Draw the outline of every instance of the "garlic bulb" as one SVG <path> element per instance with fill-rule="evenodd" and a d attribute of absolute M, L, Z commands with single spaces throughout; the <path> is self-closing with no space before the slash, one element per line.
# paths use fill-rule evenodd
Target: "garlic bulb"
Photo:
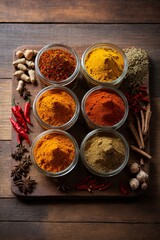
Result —
<path fill-rule="evenodd" d="M 131 179 L 130 179 L 129 183 L 132 190 L 134 190 L 138 189 L 140 183 L 138 179 L 137 178 L 133 178 Z"/>
<path fill-rule="evenodd" d="M 146 190 L 148 186 L 146 182 L 145 182 L 141 184 L 141 188 L 142 190 Z"/>
<path fill-rule="evenodd" d="M 142 170 L 140 170 L 136 177 L 137 177 L 138 180 L 143 183 L 147 181 L 148 179 L 148 174 Z"/>
<path fill-rule="evenodd" d="M 140 169 L 140 165 L 139 164 L 135 162 L 136 163 L 132 163 L 130 167 L 130 172 L 134 174 L 138 173 Z"/>

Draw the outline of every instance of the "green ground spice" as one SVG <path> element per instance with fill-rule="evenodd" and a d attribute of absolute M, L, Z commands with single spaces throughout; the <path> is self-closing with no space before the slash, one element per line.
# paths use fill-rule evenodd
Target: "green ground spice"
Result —
<path fill-rule="evenodd" d="M 88 141 L 85 148 L 84 154 L 87 162 L 90 166 L 91 168 L 100 173 L 104 173 L 113 171 L 114 170 L 120 166 L 124 160 L 125 156 L 125 148 L 124 144 L 120 138 L 110 134 L 111 135 L 100 134 L 97 136 L 95 136 L 88 140 Z"/>

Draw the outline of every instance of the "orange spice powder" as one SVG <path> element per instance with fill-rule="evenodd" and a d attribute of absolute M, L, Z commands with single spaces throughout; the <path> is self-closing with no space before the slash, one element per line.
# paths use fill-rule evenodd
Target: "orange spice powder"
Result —
<path fill-rule="evenodd" d="M 57 126 L 63 125 L 69 121 L 73 116 L 75 112 L 76 106 L 76 104 L 73 98 L 70 94 L 63 90 L 59 89 L 55 89 L 45 92 L 39 99 L 37 105 L 37 111 L 39 116 L 41 120 L 50 125 Z"/>
<path fill-rule="evenodd" d="M 123 117 L 125 112 L 125 108 L 124 101 L 121 99 L 122 98 L 115 93 L 106 91 L 107 90 L 97 90 L 88 96 L 85 103 L 85 110 L 88 117 L 91 121 L 98 125 L 105 126 L 111 126 L 115 124 L 120 121 Z"/>
<path fill-rule="evenodd" d="M 41 168 L 47 171 L 56 173 L 57 172 L 62 171 L 68 167 L 72 162 L 74 160 L 75 154 L 75 150 L 74 145 L 70 139 L 66 136 L 56 133 L 52 133 L 54 134 L 49 134 L 41 138 L 37 143 L 34 149 L 34 154 L 35 160 L 39 166 Z"/>

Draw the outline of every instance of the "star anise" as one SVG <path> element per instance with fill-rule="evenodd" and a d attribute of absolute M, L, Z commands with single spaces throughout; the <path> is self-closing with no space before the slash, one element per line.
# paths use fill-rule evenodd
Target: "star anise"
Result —
<path fill-rule="evenodd" d="M 35 187 L 34 185 L 36 184 L 36 181 L 31 179 L 29 175 L 26 177 L 22 176 L 22 178 L 14 182 L 15 185 L 19 188 L 20 192 L 24 193 L 25 195 L 29 193 L 31 194 Z"/>
<path fill-rule="evenodd" d="M 25 166 L 24 162 L 19 162 L 19 164 L 15 166 L 15 168 L 18 172 L 23 173 L 28 172 L 28 168 L 27 170 L 28 167 Z"/>
<path fill-rule="evenodd" d="M 57 190 L 63 192 L 67 192 L 71 189 L 70 188 L 68 184 L 67 185 L 65 181 L 62 177 L 61 179 L 57 178 L 56 180 L 55 178 L 55 181 L 58 185 Z"/>
<path fill-rule="evenodd" d="M 20 179 L 22 174 L 21 173 L 19 169 L 15 167 L 15 168 L 12 169 L 11 174 L 11 178 L 12 176 L 14 181 L 15 180 Z"/>
<path fill-rule="evenodd" d="M 26 156 L 25 155 L 22 159 L 22 163 L 25 169 L 26 168 L 27 168 L 32 164 L 30 155 Z"/>
<path fill-rule="evenodd" d="M 30 91 L 26 89 L 28 88 L 24 87 L 23 91 L 20 93 L 20 96 L 22 96 L 24 100 L 28 100 L 31 95 Z"/>
<path fill-rule="evenodd" d="M 61 184 L 57 187 L 58 192 L 59 191 L 64 192 L 64 193 L 69 191 L 70 189 L 70 188 L 67 184 L 63 183 Z"/>
<path fill-rule="evenodd" d="M 15 152 L 11 154 L 12 158 L 14 158 L 17 162 L 17 160 L 21 160 L 23 155 L 24 155 L 25 152 L 28 152 L 27 148 L 23 145 L 19 144 L 18 146 L 17 144 L 17 148 Z"/>

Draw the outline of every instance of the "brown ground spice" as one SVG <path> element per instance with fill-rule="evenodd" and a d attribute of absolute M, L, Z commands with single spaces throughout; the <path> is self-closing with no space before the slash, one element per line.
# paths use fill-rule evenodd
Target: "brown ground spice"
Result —
<path fill-rule="evenodd" d="M 113 171 L 114 170 L 120 166 L 124 160 L 125 156 L 125 148 L 124 144 L 121 139 L 113 135 L 98 134 L 100 135 L 96 136 L 95 136 L 88 140 L 84 152 L 87 163 L 89 164 L 91 168 L 100 173 L 104 173 Z"/>

